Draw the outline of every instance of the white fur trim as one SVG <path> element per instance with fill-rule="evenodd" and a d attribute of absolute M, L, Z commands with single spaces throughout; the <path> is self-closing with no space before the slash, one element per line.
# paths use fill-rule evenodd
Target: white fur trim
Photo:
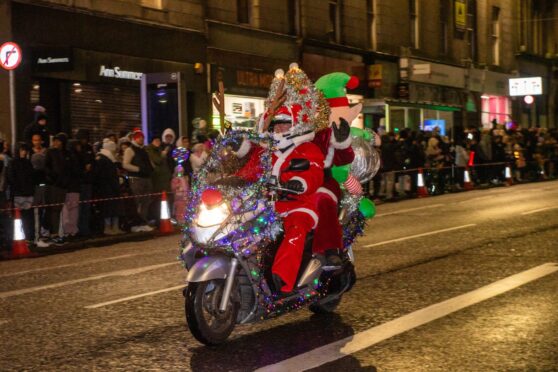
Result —
<path fill-rule="evenodd" d="M 335 137 L 334 133 L 332 133 L 331 136 L 330 143 L 330 147 L 332 147 L 335 149 L 345 149 L 351 146 L 352 140 L 350 133 L 347 139 L 342 142 L 338 142 Z"/>
<path fill-rule="evenodd" d="M 322 187 L 320 187 L 319 189 L 318 187 L 317 193 L 321 193 L 326 194 L 331 197 L 332 200 L 336 203 L 338 203 L 338 199 L 336 195 L 330 190 L 326 188 Z"/>
<path fill-rule="evenodd" d="M 281 217 L 285 217 L 293 213 L 298 212 L 304 213 L 312 217 L 314 221 L 313 229 L 315 229 L 318 223 L 318 215 L 313 211 L 307 208 L 297 208 L 290 210 L 281 214 Z"/>
<path fill-rule="evenodd" d="M 238 158 L 242 158 L 248 154 L 251 149 L 251 143 L 248 139 L 244 138 L 239 149 L 236 153 L 236 155 Z"/>
<path fill-rule="evenodd" d="M 296 176 L 294 177 L 293 177 L 289 180 L 295 180 L 301 182 L 303 186 L 303 190 L 302 193 L 306 192 L 308 188 L 306 180 L 300 177 Z"/>
<path fill-rule="evenodd" d="M 325 168 L 329 168 L 332 166 L 335 150 L 333 147 L 334 146 L 329 146 L 327 155 L 324 161 L 324 166 Z"/>

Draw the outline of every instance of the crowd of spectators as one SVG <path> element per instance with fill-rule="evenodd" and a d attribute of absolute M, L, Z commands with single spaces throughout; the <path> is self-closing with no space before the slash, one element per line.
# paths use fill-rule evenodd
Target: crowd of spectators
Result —
<path fill-rule="evenodd" d="M 557 129 L 535 128 L 524 129 L 516 128 L 507 128 L 503 125 L 493 122 L 492 129 L 480 128 L 456 129 L 454 135 L 441 135 L 437 128 L 431 132 L 415 131 L 408 129 L 383 134 L 380 148 L 381 156 L 381 168 L 371 184 L 369 192 L 376 199 L 389 199 L 416 194 L 418 169 L 423 168 L 426 185 L 430 194 L 440 194 L 461 189 L 464 181 L 464 169 L 468 168 L 472 182 L 478 184 L 498 184 L 505 181 L 505 166 L 509 165 L 512 172 L 512 176 L 516 182 L 531 181 L 557 176 L 558 162 L 558 133 Z"/>
<path fill-rule="evenodd" d="M 0 238 L 3 249 L 9 249 L 13 226 L 13 217 L 9 211 L 13 207 L 20 209 L 26 238 L 39 246 L 60 245 L 72 240 L 100 235 L 115 235 L 127 232 L 151 231 L 158 225 L 160 214 L 159 193 L 166 191 L 169 196 L 172 216 L 178 223 L 182 222 L 192 175 L 199 170 L 207 158 L 218 132 L 209 131 L 204 120 L 195 119 L 193 138 L 177 137 L 174 131 L 168 127 L 160 136 L 154 136 L 147 144 L 145 134 L 139 129 L 118 133 L 106 133 L 101 141 L 92 143 L 89 132 L 82 128 L 70 136 L 65 133 L 51 134 L 47 127 L 48 118 L 44 109 L 39 106 L 35 110 L 35 120 L 25 128 L 23 140 L 11 155 L 8 143 L 0 141 L 0 229 Z M 492 129 L 471 128 L 455 130 L 454 134 L 443 135 L 437 130 L 426 132 L 407 129 L 382 134 L 380 148 L 381 168 L 368 187 L 369 195 L 377 200 L 389 200 L 417 194 L 417 169 L 424 169 L 424 175 L 429 194 L 439 194 L 462 189 L 464 181 L 464 169 L 468 169 L 473 182 L 479 184 L 497 184 L 505 181 L 505 165 L 510 166 L 515 182 L 537 180 L 557 176 L 558 162 L 558 133 L 556 129 L 534 128 L 525 129 L 509 128 L 493 123 Z"/>
<path fill-rule="evenodd" d="M 23 141 L 17 144 L 12 155 L 7 142 L 0 141 L 0 230 L 1 245 L 5 249 L 10 249 L 13 230 L 13 216 L 10 211 L 11 207 L 20 209 L 25 235 L 30 244 L 36 244 L 41 247 L 64 244 L 69 241 L 101 235 L 115 235 L 127 232 L 153 231 L 159 222 L 161 202 L 158 193 L 168 192 L 173 220 L 182 221 L 188 191 L 192 174 L 200 167 L 209 152 L 212 135 L 203 124 L 197 128 L 194 142 L 187 137 L 177 137 L 174 131 L 168 127 L 160 136 L 154 136 L 147 145 L 144 133 L 140 129 L 118 133 L 107 132 L 101 141 L 92 142 L 89 131 L 81 128 L 71 135 L 64 133 L 51 134 L 48 129 L 46 112 L 40 107 L 35 109 L 35 120 L 25 128 Z"/>

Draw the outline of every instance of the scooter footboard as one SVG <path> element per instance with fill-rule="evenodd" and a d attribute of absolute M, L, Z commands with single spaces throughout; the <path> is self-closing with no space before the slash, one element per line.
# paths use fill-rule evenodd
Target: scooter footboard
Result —
<path fill-rule="evenodd" d="M 187 282 L 200 282 L 218 279 L 226 279 L 227 276 L 230 270 L 231 262 L 230 258 L 223 256 L 207 256 L 197 260 L 188 272 L 186 279 Z"/>

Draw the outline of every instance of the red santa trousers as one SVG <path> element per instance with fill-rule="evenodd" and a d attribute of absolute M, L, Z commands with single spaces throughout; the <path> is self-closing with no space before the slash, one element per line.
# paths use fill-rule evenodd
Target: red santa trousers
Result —
<path fill-rule="evenodd" d="M 280 290 L 284 292 L 289 292 L 293 290 L 301 263 L 307 234 L 317 225 L 318 217 L 313 206 L 309 203 L 302 201 L 279 201 L 275 203 L 275 210 L 283 217 L 284 237 L 282 242 L 276 253 L 275 259 L 272 268 L 272 273 L 279 275 L 285 284 Z"/>
<path fill-rule="evenodd" d="M 342 193 L 336 179 L 330 178 L 325 181 L 323 186 L 319 188 L 315 195 L 316 202 L 319 219 L 314 234 L 312 252 L 320 254 L 324 254 L 327 249 L 342 249 L 342 229 L 338 221 L 338 199 Z"/>

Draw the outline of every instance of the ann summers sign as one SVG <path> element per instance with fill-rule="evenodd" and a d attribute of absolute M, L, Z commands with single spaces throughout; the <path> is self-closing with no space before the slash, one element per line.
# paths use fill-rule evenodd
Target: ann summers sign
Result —
<path fill-rule="evenodd" d="M 99 76 L 103 77 L 121 79 L 136 80 L 140 80 L 143 75 L 143 72 L 138 72 L 122 70 L 120 67 L 116 66 L 113 68 L 108 68 L 103 65 L 100 66 Z"/>
<path fill-rule="evenodd" d="M 71 48 L 36 48 L 32 50 L 33 66 L 34 70 L 38 72 L 68 71 L 73 69 L 73 52 Z"/>

